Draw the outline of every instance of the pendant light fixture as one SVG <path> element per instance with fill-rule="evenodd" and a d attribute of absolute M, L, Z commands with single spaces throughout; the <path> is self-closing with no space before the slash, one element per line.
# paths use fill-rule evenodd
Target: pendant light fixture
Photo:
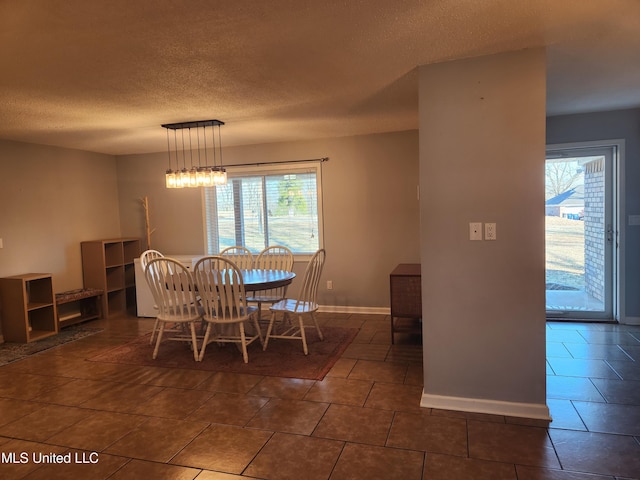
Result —
<path fill-rule="evenodd" d="M 160 125 L 167 130 L 167 146 L 169 166 L 165 174 L 165 183 L 167 188 L 192 188 L 206 186 L 226 185 L 227 181 L 227 175 L 222 162 L 221 126 L 225 123 L 218 120 L 203 120 L 166 124 Z M 216 129 L 218 139 L 216 144 Z"/>

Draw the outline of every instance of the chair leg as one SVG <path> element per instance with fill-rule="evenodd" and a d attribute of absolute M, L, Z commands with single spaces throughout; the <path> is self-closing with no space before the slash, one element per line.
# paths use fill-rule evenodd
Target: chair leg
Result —
<path fill-rule="evenodd" d="M 263 338 L 257 315 L 255 316 L 253 316 L 254 327 L 256 330 L 261 345 L 264 346 L 264 338 Z"/>
<path fill-rule="evenodd" d="M 199 353 L 197 345 L 197 339 L 195 329 L 195 322 L 190 322 L 190 326 L 192 341 L 193 351 L 194 357 L 194 361 L 198 362 L 199 360 Z"/>
<path fill-rule="evenodd" d="M 282 323 L 284 327 L 284 325 L 288 325 L 291 327 L 293 327 L 293 323 L 292 316 L 288 313 L 290 312 L 284 312 L 283 314 Z"/>
<path fill-rule="evenodd" d="M 324 338 L 313 312 L 310 312 L 311 317 L 314 324 L 317 332 L 319 336 L 320 340 L 323 340 Z"/>
<path fill-rule="evenodd" d="M 211 327 L 211 323 L 207 322 L 207 326 L 205 332 L 201 349 L 199 354 L 198 361 L 202 361 L 209 338 L 210 334 Z"/>
<path fill-rule="evenodd" d="M 154 359 L 156 359 L 158 352 L 160 343 L 161 343 L 163 333 L 164 333 L 165 322 L 158 322 L 160 323 L 157 336 L 156 343 L 152 357 Z"/>
<path fill-rule="evenodd" d="M 267 347 L 272 330 L 275 318 L 275 312 L 272 312 L 272 313 L 267 330 L 263 346 L 263 350 L 264 352 L 267 348 Z"/>
<path fill-rule="evenodd" d="M 262 302 L 258 301 L 257 304 L 257 317 L 259 323 L 261 320 L 261 308 Z"/>
<path fill-rule="evenodd" d="M 242 351 L 244 363 L 248 363 L 248 356 L 247 349 L 245 332 L 243 323 L 239 323 L 240 337 L 241 341 Z"/>
<path fill-rule="evenodd" d="M 151 333 L 150 341 L 150 345 L 153 345 L 154 339 L 155 336 L 157 331 L 159 322 L 157 318 L 156 317 L 154 324 L 153 329 Z"/>
<path fill-rule="evenodd" d="M 303 319 L 302 315 L 298 315 L 300 331 L 302 341 L 303 345 L 303 350 L 305 355 L 308 355 L 308 349 L 306 340 L 306 336 Z"/>

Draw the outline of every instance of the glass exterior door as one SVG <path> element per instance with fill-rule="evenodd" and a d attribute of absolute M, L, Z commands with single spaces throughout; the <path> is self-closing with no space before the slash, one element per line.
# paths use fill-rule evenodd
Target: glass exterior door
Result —
<path fill-rule="evenodd" d="M 546 309 L 548 318 L 611 320 L 613 316 L 613 260 L 615 233 L 613 210 L 613 190 L 612 186 L 614 147 L 590 147 L 588 148 L 548 150 L 545 165 L 546 278 Z"/>

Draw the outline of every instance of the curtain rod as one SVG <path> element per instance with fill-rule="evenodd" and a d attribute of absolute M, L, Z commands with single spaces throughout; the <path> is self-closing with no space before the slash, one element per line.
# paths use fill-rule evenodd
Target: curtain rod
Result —
<path fill-rule="evenodd" d="M 255 163 L 243 164 L 233 164 L 229 165 L 225 164 L 224 168 L 234 167 L 257 166 L 269 165 L 286 164 L 302 163 L 319 162 L 321 163 L 329 161 L 329 157 L 324 157 L 320 158 L 313 159 L 291 160 L 286 161 L 266 162 Z"/>

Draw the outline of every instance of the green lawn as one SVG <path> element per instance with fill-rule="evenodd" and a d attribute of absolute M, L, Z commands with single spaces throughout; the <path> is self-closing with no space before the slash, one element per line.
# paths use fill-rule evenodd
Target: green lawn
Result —
<path fill-rule="evenodd" d="M 584 289 L 584 222 L 579 220 L 571 220 L 559 217 L 546 216 L 546 282 L 553 285 L 580 289 Z"/>

